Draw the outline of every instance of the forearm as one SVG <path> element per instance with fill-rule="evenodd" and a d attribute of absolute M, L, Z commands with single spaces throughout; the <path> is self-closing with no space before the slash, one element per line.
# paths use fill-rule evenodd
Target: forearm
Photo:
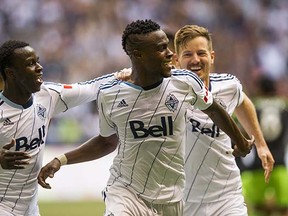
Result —
<path fill-rule="evenodd" d="M 118 140 L 117 136 L 115 134 L 108 139 L 107 139 L 100 136 L 94 137 L 87 141 L 77 148 L 73 150 L 66 153 L 65 154 L 65 155 L 67 159 L 67 164 L 71 164 L 84 162 L 94 160 L 102 157 L 114 151 L 117 146 Z"/>
<path fill-rule="evenodd" d="M 237 118 L 244 129 L 249 135 L 253 134 L 255 138 L 255 144 L 259 158 L 261 159 L 262 165 L 265 171 L 264 173 L 265 177 L 265 182 L 269 182 L 269 179 L 275 162 L 273 156 L 270 151 L 262 133 L 257 116 L 256 110 L 251 100 L 245 95 L 244 98 L 243 102 L 240 106 L 235 109 L 235 113 Z"/>
<path fill-rule="evenodd" d="M 243 102 L 240 106 L 235 109 L 235 113 L 238 120 L 244 129 L 250 136 L 254 134 L 255 140 L 255 144 L 257 148 L 262 147 L 266 147 L 267 145 L 262 133 L 257 116 L 257 114 L 254 106 L 252 102 L 247 98 L 245 98 Z"/>
<path fill-rule="evenodd" d="M 243 135 L 235 122 L 227 112 L 219 105 L 215 102 L 213 102 L 213 103 L 208 109 L 204 111 L 213 121 L 218 127 L 226 133 L 237 146 L 238 147 L 240 151 L 246 152 L 248 147 L 247 145 L 248 145 L 247 141 L 244 135 Z"/>

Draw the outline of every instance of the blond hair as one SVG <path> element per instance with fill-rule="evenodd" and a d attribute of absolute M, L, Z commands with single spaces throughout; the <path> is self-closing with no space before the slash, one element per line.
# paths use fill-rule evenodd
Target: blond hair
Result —
<path fill-rule="evenodd" d="M 203 27 L 196 25 L 185 25 L 176 32 L 174 42 L 174 46 L 176 54 L 178 55 L 181 47 L 185 47 L 188 42 L 193 39 L 197 37 L 204 37 L 207 39 L 208 43 L 208 47 L 211 52 L 212 50 L 212 40 L 211 35 L 208 30 L 204 27 Z"/>

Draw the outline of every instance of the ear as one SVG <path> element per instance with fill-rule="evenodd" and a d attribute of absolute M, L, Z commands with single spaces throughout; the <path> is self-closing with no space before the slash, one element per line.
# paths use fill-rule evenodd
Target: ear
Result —
<path fill-rule="evenodd" d="M 138 59 L 142 57 L 142 53 L 138 50 L 133 50 L 132 54 L 134 58 Z"/>
<path fill-rule="evenodd" d="M 14 79 L 15 77 L 14 70 L 12 68 L 8 67 L 4 69 L 4 72 L 7 78 L 10 79 Z"/>
<path fill-rule="evenodd" d="M 174 61 L 174 65 L 176 68 L 180 68 L 179 61 L 179 59 L 176 53 L 175 53 L 173 57 Z"/>
<path fill-rule="evenodd" d="M 215 52 L 213 51 L 211 51 L 211 64 L 214 64 L 215 54 Z"/>

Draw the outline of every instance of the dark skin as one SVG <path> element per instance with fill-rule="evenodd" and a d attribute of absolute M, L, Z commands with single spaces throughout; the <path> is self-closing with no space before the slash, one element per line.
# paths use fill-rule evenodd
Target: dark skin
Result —
<path fill-rule="evenodd" d="M 100 136 L 100 135 L 89 140 L 80 146 L 80 147 L 65 154 L 68 159 L 68 164 L 80 163 L 83 162 L 97 159 L 109 154 L 110 153 L 114 151 L 117 147 L 118 143 L 118 137 L 114 134 L 108 137 L 104 137 Z M 51 161 L 42 168 L 38 176 L 38 182 L 42 187 L 47 189 L 51 189 L 51 188 L 50 184 L 46 182 L 47 177 L 53 178 L 55 173 L 60 169 L 61 165 L 59 160 L 58 159 L 54 159 Z"/>
<path fill-rule="evenodd" d="M 138 39 L 142 41 L 142 44 L 138 48 L 131 51 L 130 57 L 132 65 L 132 73 L 128 81 L 143 88 L 150 86 L 161 81 L 163 78 L 171 76 L 172 62 L 173 53 L 169 50 L 168 45 L 169 41 L 165 33 L 161 30 L 153 32 L 144 35 L 137 35 Z M 83 162 L 100 158 L 108 154 L 116 149 L 118 142 L 117 136 L 115 134 L 108 137 L 97 136 L 89 140 L 78 148 L 69 152 L 65 153 L 67 160 L 67 164 L 71 164 Z M 235 123 L 224 109 L 215 102 L 210 107 L 203 111 L 225 132 L 234 140 L 239 144 L 239 153 L 245 155 L 249 153 L 254 140 L 247 140 L 241 133 Z M 52 187 L 45 181 L 48 177 L 53 178 L 55 173 L 60 169 L 61 165 L 59 159 L 54 159 L 42 168 L 38 177 L 38 183 L 45 188 L 49 189 Z"/>
<path fill-rule="evenodd" d="M 172 62 L 173 52 L 169 51 L 168 45 L 169 41 L 165 33 L 161 30 L 147 34 L 149 35 L 140 35 L 134 36 L 139 38 L 141 40 L 145 42 L 141 45 L 141 49 L 135 49 L 130 56 L 132 64 L 132 73 L 129 81 L 139 86 L 144 87 L 152 85 L 160 81 L 164 77 L 171 77 Z"/>
<path fill-rule="evenodd" d="M 42 83 L 42 67 L 39 63 L 39 59 L 36 55 L 34 49 L 29 46 L 24 47 L 16 49 L 12 57 L 12 66 L 5 68 L 6 80 L 4 80 L 4 84 L 3 95 L 11 101 L 19 105 L 25 105 L 30 99 L 31 101 L 32 94 L 40 90 L 40 87 Z M 30 156 L 25 152 L 14 151 L 10 150 L 15 144 L 15 140 L 14 139 L 8 144 L 4 145 L 2 149 L 0 149 L 0 164 L 3 169 L 24 169 L 25 165 L 29 164 Z"/>

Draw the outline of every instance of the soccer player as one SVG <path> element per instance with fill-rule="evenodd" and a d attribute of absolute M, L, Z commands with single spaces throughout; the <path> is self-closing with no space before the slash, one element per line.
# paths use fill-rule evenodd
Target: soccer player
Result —
<path fill-rule="evenodd" d="M 137 20 L 127 25 L 122 36 L 122 42 L 123 48 L 131 60 L 132 66 L 132 73 L 129 81 L 122 81 L 116 80 L 102 85 L 99 93 L 98 104 L 100 119 L 100 135 L 89 140 L 76 149 L 59 156 L 42 168 L 37 181 L 45 188 L 50 188 L 49 184 L 45 182 L 48 177 L 52 177 L 60 169 L 61 165 L 77 163 L 99 158 L 118 148 L 118 152 L 110 169 L 111 174 L 104 193 L 106 209 L 105 216 L 112 215 L 118 216 L 131 215 L 147 216 L 151 215 L 174 216 L 183 214 L 183 192 L 185 181 L 184 167 L 186 118 L 186 110 L 191 105 L 203 111 L 237 143 L 239 153 L 245 155 L 249 152 L 254 140 L 248 140 L 243 136 L 233 120 L 224 109 L 215 102 L 207 89 L 197 75 L 186 70 L 171 70 L 171 63 L 173 54 L 168 48 L 168 38 L 159 25 L 151 20 Z M 230 152 L 231 147 L 225 149 Z M 119 137 L 119 146 L 116 145 Z"/>
<path fill-rule="evenodd" d="M 249 214 L 254 215 L 270 216 L 271 215 L 288 216 L 288 172 L 287 161 L 285 164 L 285 157 L 287 157 L 288 139 L 288 101 L 286 97 L 283 97 L 277 94 L 277 86 L 276 81 L 266 76 L 262 76 L 258 82 L 260 93 L 254 100 L 255 105 L 261 128 L 265 139 L 275 159 L 273 174 L 270 179 L 269 184 L 267 184 L 261 179 L 262 177 L 261 161 L 257 157 L 257 153 L 253 147 L 253 149 L 247 158 L 237 158 L 236 161 L 240 168 L 243 185 L 243 194 L 248 206 Z"/>
<path fill-rule="evenodd" d="M 38 216 L 39 212 L 37 202 L 37 177 L 42 165 L 43 153 L 49 123 L 52 117 L 58 113 L 63 112 L 73 107 L 96 99 L 100 83 L 104 80 L 113 79 L 114 75 L 112 74 L 85 82 L 68 85 L 52 83 L 43 83 L 42 76 L 42 67 L 39 62 L 39 58 L 32 47 L 27 42 L 13 40 L 9 40 L 2 44 L 0 48 L 0 69 L 4 84 L 4 88 L 0 95 L 0 169 L 0 216 Z"/>
<path fill-rule="evenodd" d="M 186 156 L 185 161 L 186 182 L 184 202 L 185 200 L 184 216 L 211 216 L 222 215 L 241 216 L 247 215 L 247 210 L 242 193 L 242 187 L 240 173 L 232 154 L 227 154 L 227 150 L 231 145 L 231 139 L 220 129 L 218 124 L 213 122 L 211 118 L 204 113 L 192 107 L 187 112 L 188 121 L 187 128 Z M 231 116 L 234 112 L 247 133 L 254 135 L 258 154 L 261 160 L 264 171 L 265 181 L 268 182 L 273 167 L 274 161 L 273 157 L 267 146 L 262 134 L 257 118 L 254 106 L 251 101 L 242 90 L 242 86 L 237 78 L 231 74 L 217 73 L 211 72 L 215 56 L 212 46 L 212 39 L 207 29 L 203 27 L 195 25 L 186 25 L 178 30 L 175 35 L 174 46 L 175 46 L 177 67 L 191 70 L 198 75 L 212 94 L 214 98 Z"/>

